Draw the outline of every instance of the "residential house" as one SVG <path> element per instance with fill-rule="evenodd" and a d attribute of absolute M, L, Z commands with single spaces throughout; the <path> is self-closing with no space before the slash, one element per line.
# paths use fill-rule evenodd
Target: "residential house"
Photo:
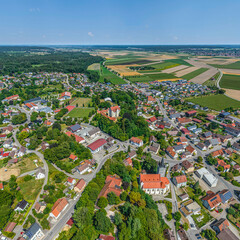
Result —
<path fill-rule="evenodd" d="M 116 118 L 118 118 L 120 113 L 120 106 L 112 106 L 114 107 L 110 107 L 108 111 L 108 115 L 111 117 Z"/>
<path fill-rule="evenodd" d="M 58 219 L 62 212 L 66 209 L 69 204 L 66 198 L 60 198 L 62 199 L 58 199 L 54 204 L 52 208 L 49 216 L 55 219 L 55 220 Z"/>
<path fill-rule="evenodd" d="M 40 166 L 35 174 L 35 178 L 37 179 L 41 179 L 45 178 L 45 170 L 42 168 Z"/>
<path fill-rule="evenodd" d="M 224 229 L 217 235 L 218 240 L 219 239 L 220 240 L 239 240 L 239 238 L 228 228 Z"/>
<path fill-rule="evenodd" d="M 153 142 L 152 143 L 150 147 L 149 146 L 149 151 L 155 154 L 157 154 L 160 148 L 160 144 Z"/>
<path fill-rule="evenodd" d="M 179 175 L 181 176 L 176 176 L 172 178 L 172 180 L 174 184 L 177 188 L 186 186 L 187 184 L 187 180 L 186 175 Z"/>
<path fill-rule="evenodd" d="M 218 193 L 221 199 L 222 203 L 226 203 L 230 201 L 233 197 L 232 193 L 227 189 L 225 189 L 223 190 Z"/>
<path fill-rule="evenodd" d="M 221 202 L 222 202 L 220 197 L 219 194 L 211 192 L 212 191 L 208 191 L 206 196 L 202 199 L 203 204 L 208 210 L 212 210 L 221 204 Z"/>
<path fill-rule="evenodd" d="M 76 161 L 78 158 L 76 155 L 72 154 L 70 154 L 69 159 L 73 161 Z"/>
<path fill-rule="evenodd" d="M 93 138 L 94 138 L 101 133 L 100 129 L 99 128 L 95 128 L 91 130 L 87 133 L 87 135 L 88 137 Z"/>
<path fill-rule="evenodd" d="M 25 210 L 29 204 L 27 201 L 23 200 L 19 202 L 18 203 L 15 208 L 14 211 L 18 211 L 21 212 Z"/>
<path fill-rule="evenodd" d="M 64 92 L 60 95 L 59 100 L 61 101 L 66 100 L 71 98 L 71 93 L 69 92 Z"/>
<path fill-rule="evenodd" d="M 166 152 L 172 159 L 173 157 L 173 159 L 178 157 L 178 155 L 173 148 L 174 147 L 168 146 L 166 150 Z"/>
<path fill-rule="evenodd" d="M 5 227 L 4 232 L 12 232 L 14 229 L 16 225 L 16 223 L 14 222 L 9 222 L 7 226 Z"/>
<path fill-rule="evenodd" d="M 142 139 L 140 139 L 136 137 L 132 137 L 130 140 L 130 144 L 131 144 L 135 146 L 139 147 L 143 146 L 143 142 Z"/>
<path fill-rule="evenodd" d="M 167 193 L 170 188 L 170 183 L 168 179 L 169 178 L 163 177 L 162 178 L 160 174 L 140 174 L 140 185 L 142 190 L 151 195 L 162 195 Z"/>
<path fill-rule="evenodd" d="M 84 189 L 86 185 L 86 183 L 84 179 L 80 179 L 80 181 L 79 179 L 74 188 L 74 192 L 75 191 L 79 193 L 81 193 Z"/>
<path fill-rule="evenodd" d="M 207 148 L 203 143 L 199 142 L 200 143 L 196 144 L 196 148 L 197 146 L 200 150 L 205 151 L 207 150 Z"/>
<path fill-rule="evenodd" d="M 115 240 L 115 237 L 108 235 L 100 234 L 97 240 Z"/>
<path fill-rule="evenodd" d="M 223 218 L 220 218 L 220 219 L 214 222 L 211 227 L 215 230 L 217 234 L 221 232 L 223 230 L 229 227 L 229 223 L 227 219 Z"/>
<path fill-rule="evenodd" d="M 36 221 L 35 223 L 33 223 L 30 227 L 23 235 L 24 239 L 31 240 L 40 240 L 44 238 L 44 234 L 40 226 Z"/>
<path fill-rule="evenodd" d="M 136 157 L 137 155 L 136 151 L 133 150 L 128 153 L 128 157 L 130 157 L 132 159 Z"/>
<path fill-rule="evenodd" d="M 217 167 L 222 167 L 223 168 L 223 172 L 228 172 L 230 169 L 230 164 L 227 164 L 224 160 L 220 159 L 217 158 Z"/>
<path fill-rule="evenodd" d="M 181 164 L 187 174 L 188 173 L 194 172 L 194 165 L 187 160 L 184 160 Z"/>
<path fill-rule="evenodd" d="M 70 177 L 68 177 L 67 180 L 67 184 L 72 185 L 73 185 L 77 182 L 76 181 L 74 178 Z"/>
<path fill-rule="evenodd" d="M 37 202 L 35 205 L 34 209 L 35 209 L 37 213 L 43 213 L 43 212 L 47 205 L 45 202 Z"/>
<path fill-rule="evenodd" d="M 123 162 L 125 166 L 131 166 L 132 168 L 133 165 L 132 160 L 129 156 L 128 158 L 126 158 Z"/>

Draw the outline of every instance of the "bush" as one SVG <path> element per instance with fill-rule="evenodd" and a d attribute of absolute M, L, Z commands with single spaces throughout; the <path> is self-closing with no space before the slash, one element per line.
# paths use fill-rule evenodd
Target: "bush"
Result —
<path fill-rule="evenodd" d="M 30 175 L 26 175 L 24 178 L 25 183 L 26 182 L 31 180 L 35 178 L 34 177 Z"/>
<path fill-rule="evenodd" d="M 101 208 L 105 208 L 108 204 L 108 200 L 104 197 L 100 197 L 97 203 L 97 206 Z"/>

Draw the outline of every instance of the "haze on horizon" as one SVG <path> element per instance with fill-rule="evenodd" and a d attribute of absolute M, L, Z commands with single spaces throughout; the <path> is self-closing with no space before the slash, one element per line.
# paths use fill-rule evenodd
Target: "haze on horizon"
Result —
<path fill-rule="evenodd" d="M 181 0 L 164 1 L 162 0 L 134 0 L 130 1 L 124 0 L 67 0 L 43 0 L 39 1 L 33 0 L 10 0 L 6 1 L 1 1 L 0 30 L 0 45 L 42 45 L 46 44 L 77 45 L 128 45 L 173 44 L 177 45 L 186 44 L 240 44 L 240 17 L 239 13 L 240 5 L 240 1 L 236 0 L 201 0 L 203 1 Z"/>

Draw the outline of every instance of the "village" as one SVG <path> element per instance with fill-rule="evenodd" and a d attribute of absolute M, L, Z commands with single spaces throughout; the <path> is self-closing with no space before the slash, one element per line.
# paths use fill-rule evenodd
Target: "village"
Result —
<path fill-rule="evenodd" d="M 1 110 L 0 186 L 1 190 L 7 189 L 16 192 L 11 219 L 2 229 L 2 239 L 48 239 L 60 233 L 63 228 L 68 231 L 74 223 L 74 207 L 81 197 L 84 190 L 108 160 L 122 152 L 124 157 L 122 164 L 129 170 L 138 169 L 140 173 L 137 179 L 137 184 L 142 191 L 152 196 L 164 220 L 169 227 L 164 232 L 165 239 L 203 239 L 205 235 L 214 233 L 220 240 L 239 239 L 240 221 L 239 211 L 240 187 L 240 127 L 239 110 L 218 112 L 214 110 L 194 104 L 188 98 L 200 95 L 216 94 L 216 91 L 206 86 L 192 83 L 186 80 L 173 81 L 156 81 L 145 83 L 114 85 L 102 83 L 90 83 L 85 75 L 81 74 L 42 73 L 36 74 L 26 73 L 16 77 L 5 76 L 0 84 L 2 93 L 9 91 L 19 84 L 23 87 L 30 87 L 34 78 L 34 85 L 42 87 L 40 96 L 26 99 L 17 94 L 4 97 Z M 127 112 L 122 100 L 108 94 L 115 91 L 133 96 L 137 118 L 141 118 L 149 134 L 145 136 L 132 136 L 128 138 L 125 132 L 117 133 L 114 129 L 122 118 L 130 119 L 134 116 L 127 116 Z M 110 205 L 119 205 L 110 203 L 111 195 L 123 203 L 123 195 L 128 192 L 126 181 L 116 174 L 106 176 L 104 185 L 97 197 L 96 206 L 102 208 L 99 203 L 107 199 Z M 39 185 L 37 191 L 30 195 L 24 196 L 28 184 Z M 99 239 L 115 239 L 115 237 L 101 235 Z M 77 115 L 78 111 L 89 111 L 87 115 Z M 106 207 L 107 214 L 114 214 L 110 208 Z M 113 124 L 111 130 L 106 127 L 107 123 Z"/>

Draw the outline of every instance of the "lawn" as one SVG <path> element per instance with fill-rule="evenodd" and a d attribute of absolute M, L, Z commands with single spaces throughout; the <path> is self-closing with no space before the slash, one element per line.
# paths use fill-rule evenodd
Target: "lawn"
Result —
<path fill-rule="evenodd" d="M 211 219 L 212 218 L 210 214 L 209 214 L 203 209 L 201 209 L 201 214 L 199 215 L 191 215 L 191 216 L 193 219 L 198 228 L 200 228 L 207 224 Z M 203 216 L 203 219 L 199 222 L 198 223 L 197 219 L 199 216 Z"/>
<path fill-rule="evenodd" d="M 100 74 L 100 78 L 99 82 L 104 82 L 104 79 L 106 79 L 106 80 L 111 82 L 113 84 L 124 84 L 126 83 L 123 79 L 119 77 L 115 74 L 111 72 L 106 68 L 102 66 L 101 65 Z"/>
<path fill-rule="evenodd" d="M 188 101 L 193 103 L 198 104 L 201 106 L 210 108 L 211 109 L 219 111 L 227 108 L 232 107 L 235 109 L 240 107 L 240 102 L 236 100 L 230 98 L 224 95 L 220 94 L 219 95 L 215 95 L 205 96 L 194 98 L 189 98 Z"/>
<path fill-rule="evenodd" d="M 160 73 L 156 74 L 145 74 L 141 76 L 137 76 L 129 77 L 127 79 L 132 82 L 146 82 L 158 80 L 168 79 L 172 79 L 177 78 L 172 74 L 163 73 Z"/>
<path fill-rule="evenodd" d="M 44 179 L 36 180 L 35 179 L 35 178 L 30 180 L 26 182 L 23 179 L 24 177 L 18 179 L 18 184 L 20 188 L 20 191 L 23 195 L 25 200 L 28 201 L 35 200 L 37 196 L 40 191 L 44 181 Z"/>
<path fill-rule="evenodd" d="M 234 75 L 228 74 L 224 74 L 221 79 L 220 83 L 220 87 L 223 88 L 229 89 L 240 90 L 240 75 Z"/>
<path fill-rule="evenodd" d="M 189 80 L 195 77 L 208 70 L 207 68 L 202 68 L 198 69 L 194 71 L 183 76 L 181 77 L 184 79 Z"/>
<path fill-rule="evenodd" d="M 217 68 L 232 69 L 240 69 L 240 61 L 238 61 L 233 63 L 225 65 L 209 64 Z"/>
<path fill-rule="evenodd" d="M 74 118 L 81 118 L 88 117 L 90 112 L 94 110 L 94 108 L 75 108 L 67 115 Z"/>
<path fill-rule="evenodd" d="M 78 99 L 74 100 L 75 101 L 70 104 L 76 106 L 77 103 L 78 105 L 78 107 L 87 107 L 90 102 L 91 104 L 91 98 L 76 98 Z"/>

